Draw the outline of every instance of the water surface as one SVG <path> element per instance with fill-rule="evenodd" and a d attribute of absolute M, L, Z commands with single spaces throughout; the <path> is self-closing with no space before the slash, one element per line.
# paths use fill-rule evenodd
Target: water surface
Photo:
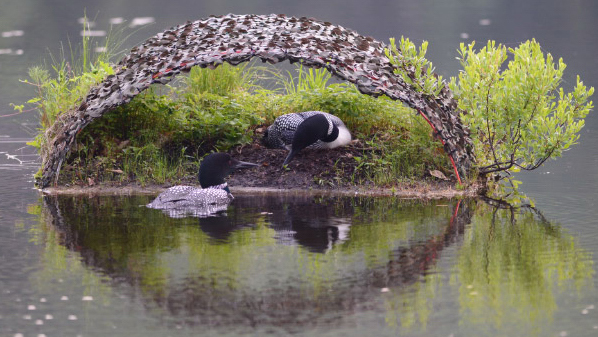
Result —
<path fill-rule="evenodd" d="M 551 161 L 537 171 L 521 175 L 523 191 L 536 200 L 536 208 L 513 212 L 478 200 L 424 202 L 386 198 L 237 197 L 226 213 L 218 217 L 174 219 L 142 206 L 150 197 L 44 197 L 32 188 L 33 174 L 40 164 L 34 149 L 26 145 L 39 125 L 35 111 L 0 118 L 0 311 L 0 336 L 168 336 L 203 335 L 444 336 L 595 336 L 598 332 L 598 296 L 595 263 L 598 252 L 597 203 L 598 120 L 591 112 L 578 144 L 556 161 Z M 595 33 L 598 4 L 592 0 L 503 2 L 483 1 L 455 2 L 421 1 L 314 1 L 286 2 L 262 0 L 243 1 L 109 1 L 62 1 L 22 0 L 3 2 L 0 19 L 0 116 L 14 113 L 9 103 L 21 104 L 32 96 L 32 87 L 19 81 L 26 78 L 27 67 L 49 61 L 49 51 L 56 55 L 60 41 L 77 43 L 81 29 L 80 19 L 85 11 L 95 24 L 92 29 L 101 35 L 113 26 L 136 30 L 123 48 L 132 47 L 165 28 L 213 14 L 246 13 L 310 16 L 344 26 L 383 41 L 403 35 L 415 41 L 429 40 L 428 56 L 443 77 L 457 75 L 456 51 L 460 42 L 495 40 L 511 47 L 533 37 L 549 52 L 568 63 L 563 86 L 571 88 L 578 73 L 586 85 L 598 87 L 598 37 Z"/>

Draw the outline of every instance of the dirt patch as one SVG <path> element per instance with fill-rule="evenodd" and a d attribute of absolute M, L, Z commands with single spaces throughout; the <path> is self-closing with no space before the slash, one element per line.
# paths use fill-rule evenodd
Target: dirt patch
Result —
<path fill-rule="evenodd" d="M 364 181 L 359 172 L 355 172 L 356 162 L 354 157 L 363 155 L 365 150 L 359 142 L 340 148 L 326 150 L 304 149 L 288 164 L 286 169 L 282 168 L 282 164 L 288 152 L 281 149 L 267 149 L 257 141 L 252 144 L 236 148 L 230 152 L 237 159 L 260 164 L 257 168 L 237 170 L 227 180 L 234 194 L 278 194 L 282 193 L 326 195 L 393 196 L 407 198 L 449 198 L 459 196 L 476 196 L 481 192 L 480 184 L 474 184 L 462 189 L 457 189 L 454 182 L 441 180 L 431 177 L 423 182 L 401 183 L 391 188 L 381 188 L 367 182 L 357 186 L 352 181 Z M 57 186 L 44 189 L 43 193 L 54 194 L 124 195 L 143 194 L 157 194 L 171 185 L 147 185 L 143 186 L 133 183 L 123 185 L 117 182 L 107 182 L 92 186 Z M 194 174 L 183 179 L 182 184 L 194 185 L 198 183 Z"/>

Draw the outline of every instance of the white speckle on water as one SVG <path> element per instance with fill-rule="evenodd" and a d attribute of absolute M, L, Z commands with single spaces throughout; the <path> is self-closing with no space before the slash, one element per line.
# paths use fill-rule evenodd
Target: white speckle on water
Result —
<path fill-rule="evenodd" d="M 60 283 L 63 283 L 65 281 L 62 279 L 58 279 L 59 284 Z"/>
<path fill-rule="evenodd" d="M 23 337 L 25 336 L 21 333 L 16 333 L 15 332 L 14 337 Z"/>
<path fill-rule="evenodd" d="M 75 315 L 69 315 L 68 318 L 68 320 L 77 320 L 77 316 Z"/>
<path fill-rule="evenodd" d="M 584 309 L 580 312 L 584 315 L 585 315 L 589 313 L 589 310 L 588 309 Z"/>
<path fill-rule="evenodd" d="M 564 337 L 568 336 L 568 332 L 566 331 L 561 331 L 559 335 L 560 337 Z"/>
<path fill-rule="evenodd" d="M 27 309 L 30 310 L 36 310 L 36 306 L 34 305 L 28 305 Z"/>
<path fill-rule="evenodd" d="M 491 24 L 491 20 L 489 19 L 483 19 L 479 20 L 479 25 L 483 26 L 487 26 Z"/>
<path fill-rule="evenodd" d="M 478 295 L 478 292 L 477 291 L 473 291 L 469 293 L 471 294 L 470 295 L 474 296 Z"/>
<path fill-rule="evenodd" d="M 80 36 L 95 37 L 102 37 L 107 35 L 106 31 L 102 30 L 84 30 L 80 31 Z"/>
<path fill-rule="evenodd" d="M 114 25 L 118 24 L 122 24 L 124 22 L 124 18 L 120 17 L 114 17 L 116 18 L 111 18 L 109 21 L 110 24 L 114 24 Z"/>
<path fill-rule="evenodd" d="M 48 337 L 44 334 L 38 334 L 37 337 Z"/>
<path fill-rule="evenodd" d="M 46 298 L 40 298 L 40 302 L 44 303 L 48 301 L 47 300 Z"/>
<path fill-rule="evenodd" d="M 133 18 L 133 19 L 129 26 L 132 27 L 133 27 L 150 24 L 155 22 L 155 19 L 152 17 L 135 17 L 137 18 Z"/>
<path fill-rule="evenodd" d="M 44 324 L 43 320 L 39 319 L 35 321 L 35 325 L 42 325 Z"/>
<path fill-rule="evenodd" d="M 107 48 L 105 46 L 102 46 L 94 48 L 94 51 L 97 53 L 103 53 L 107 51 Z"/>
<path fill-rule="evenodd" d="M 380 291 L 383 293 L 389 292 L 389 288 L 385 287 L 383 289 L 382 287 Z"/>
<path fill-rule="evenodd" d="M 21 299 L 20 298 L 16 298 L 15 301 L 17 302 L 21 302 Z"/>
<path fill-rule="evenodd" d="M 76 21 L 80 24 L 85 24 L 89 27 L 95 27 L 96 25 L 97 24 L 93 21 L 91 21 L 87 18 L 81 17 L 83 18 L 80 18 Z"/>
<path fill-rule="evenodd" d="M 23 319 L 27 320 L 31 320 L 32 316 L 30 315 L 23 315 Z"/>
<path fill-rule="evenodd" d="M 24 35 L 24 31 L 20 30 L 14 30 L 12 31 L 8 31 L 2 32 L 1 36 L 6 38 L 10 37 L 15 37 L 22 36 Z"/>
<path fill-rule="evenodd" d="M 460 34 L 460 38 L 463 39 L 467 39 L 469 38 L 469 34 L 464 32 Z"/>
<path fill-rule="evenodd" d="M 82 301 L 92 301 L 93 299 L 93 297 L 91 296 L 84 296 L 82 299 Z"/>
<path fill-rule="evenodd" d="M 586 307 L 588 308 L 585 309 L 591 310 L 595 308 L 595 307 L 593 304 Z"/>
<path fill-rule="evenodd" d="M 61 299 L 63 301 L 68 301 L 69 298 L 66 296 L 62 296 Z"/>
<path fill-rule="evenodd" d="M 598 330 L 598 325 L 594 325 L 593 328 L 593 329 Z"/>
<path fill-rule="evenodd" d="M 467 285 L 466 288 L 468 289 L 472 289 L 473 287 L 473 285 Z"/>

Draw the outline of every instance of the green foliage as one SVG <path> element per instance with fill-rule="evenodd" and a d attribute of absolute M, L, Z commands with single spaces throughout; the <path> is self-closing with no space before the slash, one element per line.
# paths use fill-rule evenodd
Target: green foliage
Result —
<path fill-rule="evenodd" d="M 227 63 L 225 63 L 214 69 L 195 67 L 191 69 L 189 76 L 184 79 L 185 87 L 184 91 L 189 94 L 196 95 L 207 93 L 222 96 L 228 96 L 239 91 L 248 91 L 253 88 L 257 87 L 257 81 L 265 71 L 260 67 L 248 67 L 248 62 L 237 66 L 232 66 Z"/>
<path fill-rule="evenodd" d="M 477 163 L 479 171 L 482 175 L 497 173 L 505 175 L 520 170 L 532 170 L 538 168 L 548 159 L 558 157 L 579 139 L 579 132 L 584 125 L 584 119 L 593 106 L 589 98 L 594 93 L 594 88 L 587 89 L 578 77 L 576 85 L 572 92 L 567 93 L 560 87 L 562 76 L 566 66 L 560 58 L 555 64 L 552 55 L 543 53 L 540 46 L 535 40 L 524 42 L 518 48 L 509 48 L 491 41 L 479 51 L 474 50 L 474 43 L 467 46 L 461 43 L 459 59 L 464 69 L 457 78 L 452 78 L 450 85 L 458 100 L 459 108 L 467 112 L 462 115 L 462 119 L 470 128 L 474 144 Z M 503 64 L 510 59 L 505 68 Z"/>
<path fill-rule="evenodd" d="M 428 41 L 423 41 L 419 49 L 407 38 L 401 37 L 400 43 L 397 47 L 394 37 L 390 39 L 390 48 L 385 49 L 385 53 L 391 63 L 396 67 L 394 71 L 396 75 L 398 75 L 408 84 L 414 87 L 417 91 L 428 95 L 437 96 L 440 92 L 444 85 L 442 77 L 435 74 L 433 64 L 424 57 L 427 51 Z"/>
<path fill-rule="evenodd" d="M 296 68 L 297 74 L 295 78 L 290 71 L 286 71 L 288 76 L 283 76 L 282 74 L 278 74 L 277 78 L 282 85 L 287 95 L 293 95 L 302 92 L 307 92 L 320 89 L 325 89 L 328 85 L 328 83 L 331 78 L 331 74 L 326 69 L 322 68 L 315 69 L 313 68 L 304 69 L 303 65 Z"/>
<path fill-rule="evenodd" d="M 180 104 L 178 116 L 181 127 L 173 137 L 174 142 L 189 141 L 194 141 L 194 145 L 200 145 L 200 143 L 207 143 L 217 150 L 224 151 L 238 144 L 245 144 L 251 142 L 253 134 L 253 128 L 261 122 L 260 116 L 253 105 L 249 104 L 252 100 L 245 94 L 239 94 L 234 97 L 221 96 L 207 93 L 201 94 L 189 94 Z"/>

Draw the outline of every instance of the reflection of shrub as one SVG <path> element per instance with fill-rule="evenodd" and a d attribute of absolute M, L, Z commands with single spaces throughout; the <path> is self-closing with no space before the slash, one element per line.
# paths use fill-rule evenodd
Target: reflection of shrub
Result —
<path fill-rule="evenodd" d="M 515 335 L 532 335 L 545 336 L 550 334 L 543 330 L 552 326 L 545 324 L 554 320 L 559 295 L 569 294 L 573 297 L 577 292 L 580 300 L 587 289 L 593 289 L 592 283 L 594 272 L 592 254 L 581 247 L 576 239 L 556 224 L 547 222 L 543 216 L 531 208 L 522 208 L 518 209 L 493 207 L 483 202 L 476 202 L 471 224 L 466 226 L 462 242 L 458 251 L 458 263 L 455 268 L 459 289 L 459 302 L 464 323 L 470 324 L 480 329 L 479 335 L 484 336 L 494 335 L 511 327 Z"/>

